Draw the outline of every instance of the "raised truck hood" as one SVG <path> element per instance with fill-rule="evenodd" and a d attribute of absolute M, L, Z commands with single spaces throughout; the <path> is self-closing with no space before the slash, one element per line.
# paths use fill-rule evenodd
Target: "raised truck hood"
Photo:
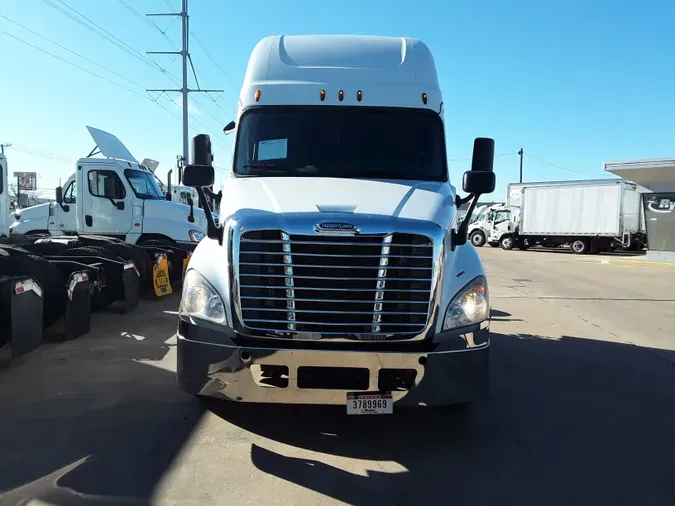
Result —
<path fill-rule="evenodd" d="M 235 178 L 227 180 L 224 184 L 220 212 L 222 218 L 233 215 L 239 210 L 252 209 L 276 213 L 306 213 L 329 212 L 382 215 L 433 222 L 445 229 L 449 228 L 454 216 L 454 191 L 449 183 L 407 181 L 399 180 L 395 181 L 323 178 L 270 177 L 272 178 Z"/>
<path fill-rule="evenodd" d="M 191 228 L 205 232 L 207 227 L 205 215 L 204 211 L 194 204 L 194 223 L 187 222 L 190 214 L 190 206 L 165 200 L 149 200 L 144 200 L 144 218 L 160 219 L 166 222 L 176 222 L 181 225 L 185 224 Z"/>

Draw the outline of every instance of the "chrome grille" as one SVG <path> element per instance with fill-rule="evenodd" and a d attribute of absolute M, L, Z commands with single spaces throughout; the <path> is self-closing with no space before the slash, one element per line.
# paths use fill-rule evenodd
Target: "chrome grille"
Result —
<path fill-rule="evenodd" d="M 428 321 L 433 271 L 433 242 L 424 235 L 405 233 L 373 235 L 291 235 L 279 230 L 246 231 L 240 238 L 238 266 L 241 321 L 245 328 L 277 334 L 309 334 L 328 334 L 369 340 L 368 336 L 378 339 L 405 339 L 423 331 Z"/>

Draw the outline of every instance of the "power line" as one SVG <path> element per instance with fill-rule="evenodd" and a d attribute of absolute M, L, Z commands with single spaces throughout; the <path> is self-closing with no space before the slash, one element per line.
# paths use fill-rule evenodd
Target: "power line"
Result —
<path fill-rule="evenodd" d="M 161 34 L 176 51 L 180 51 L 178 46 L 173 41 L 166 33 L 166 31 L 161 29 L 157 24 L 149 20 L 147 16 L 143 16 L 140 12 L 124 0 L 118 0 L 119 3 L 125 7 L 137 17 L 143 21 L 154 30 Z M 163 71 L 178 84 L 180 83 L 180 79 L 166 70 L 181 54 L 177 54 L 176 56 Z M 204 79 L 201 73 L 194 68 L 191 57 L 188 55 L 197 84 L 197 88 L 199 89 L 199 84 L 197 80 L 197 75 L 203 79 Z M 229 116 L 230 114 L 223 109 L 215 100 L 211 99 L 214 104 Z M 179 16 L 174 16 L 174 19 L 167 29 L 175 23 Z M 168 7 L 173 8 L 170 3 L 166 2 Z M 236 111 L 228 104 L 229 107 L 236 113 Z M 190 34 L 195 35 L 190 30 Z M 218 118 L 217 122 L 221 122 Z"/>
<path fill-rule="evenodd" d="M 29 147 L 28 146 L 18 145 L 15 144 L 14 146 L 16 150 L 29 154 L 42 157 L 70 163 L 78 161 L 76 159 L 56 154 L 51 152 Z"/>
<path fill-rule="evenodd" d="M 170 28 L 177 19 L 178 18 L 174 18 L 174 19 L 167 29 L 163 31 L 159 26 L 144 16 L 137 10 L 132 6 L 128 4 L 125 0 L 118 0 L 118 2 L 124 6 L 129 10 L 137 17 L 142 20 L 152 28 L 157 31 L 171 44 L 174 49 L 178 50 L 178 48 L 168 35 L 167 36 L 166 31 Z"/>
<path fill-rule="evenodd" d="M 532 158 L 546 165 L 565 171 L 586 175 L 597 176 L 598 174 L 590 173 L 571 169 L 554 164 L 542 159 L 535 156 L 529 153 L 525 152 L 525 156 Z"/>
<path fill-rule="evenodd" d="M 152 101 L 147 95 L 144 95 L 111 80 L 83 67 L 43 49 L 24 40 L 9 33 L 4 30 L 0 29 L 0 32 L 18 41 L 42 52 L 50 56 L 70 65 L 99 78 L 140 97 Z"/>
<path fill-rule="evenodd" d="M 154 67 L 163 72 L 160 66 L 124 42 L 82 14 L 76 9 L 66 4 L 61 0 L 56 0 L 91 24 L 86 23 L 77 17 L 56 4 L 51 0 L 41 0 L 45 3 L 91 31 L 105 40 L 118 47 L 140 61 Z"/>
<path fill-rule="evenodd" d="M 450 158 L 446 160 L 448 161 L 469 161 L 473 158 L 469 157 L 464 157 L 462 158 Z M 513 153 L 506 153 L 496 154 L 493 156 L 498 157 L 517 155 L 519 153 L 515 152 L 511 152 Z"/>
<path fill-rule="evenodd" d="M 193 115 L 192 113 L 188 113 L 188 116 L 196 123 L 200 125 L 213 136 L 216 137 L 219 135 Z M 217 142 L 211 139 L 211 144 L 231 154 L 233 153 L 226 147 L 221 145 Z M 160 94 L 158 98 L 163 96 L 169 102 L 176 105 L 168 96 L 165 92 Z M 192 127 L 189 127 L 192 131 L 198 131 Z M 182 119 L 179 117 L 174 115 L 178 120 Z"/>
<path fill-rule="evenodd" d="M 78 53 L 43 35 L 29 28 L 24 25 L 13 20 L 2 14 L 0 16 L 23 29 L 39 37 L 80 58 L 94 65 L 123 79 L 128 82 L 137 86 L 142 89 L 146 89 L 142 85 L 134 81 L 127 76 L 118 73 Z"/>
<path fill-rule="evenodd" d="M 229 84 L 231 85 L 235 92 L 240 92 L 237 88 L 232 82 L 227 74 L 223 69 L 217 62 L 208 50 L 200 40 L 195 33 L 190 30 L 190 34 L 198 45 L 199 45 L 206 55 L 211 61 L 214 65 L 223 75 Z"/>
<path fill-rule="evenodd" d="M 72 62 L 43 49 L 24 40 L 9 33 L 4 30 L 0 29 L 0 32 L 12 38 L 46 54 L 54 58 L 70 65 L 118 87 L 156 104 L 175 118 L 181 121 L 181 118 L 165 107 L 155 99 L 139 93 L 132 89 L 126 87 L 90 70 L 80 66 Z M 210 131 L 213 135 L 217 135 L 211 130 L 193 116 L 191 116 L 192 119 Z M 213 144 L 223 150 L 231 154 L 230 150 L 212 141 Z"/>

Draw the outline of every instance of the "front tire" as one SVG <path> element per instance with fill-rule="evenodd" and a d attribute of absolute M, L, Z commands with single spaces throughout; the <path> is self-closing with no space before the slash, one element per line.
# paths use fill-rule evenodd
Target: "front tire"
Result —
<path fill-rule="evenodd" d="M 512 250 L 512 249 L 514 245 L 513 237 L 509 235 L 504 235 L 500 240 L 500 245 L 503 250 Z"/>
<path fill-rule="evenodd" d="M 474 247 L 482 247 L 486 243 L 486 239 L 485 234 L 481 231 L 475 231 L 470 235 L 470 240 Z"/>

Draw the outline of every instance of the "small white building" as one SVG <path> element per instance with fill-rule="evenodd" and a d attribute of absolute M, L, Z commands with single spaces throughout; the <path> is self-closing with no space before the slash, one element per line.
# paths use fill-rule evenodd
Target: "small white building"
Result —
<path fill-rule="evenodd" d="M 604 170 L 632 182 L 637 183 L 642 199 L 643 218 L 647 233 L 648 247 L 648 257 L 656 259 L 675 260 L 675 158 L 658 158 L 637 160 L 608 162 L 604 163 Z"/>

